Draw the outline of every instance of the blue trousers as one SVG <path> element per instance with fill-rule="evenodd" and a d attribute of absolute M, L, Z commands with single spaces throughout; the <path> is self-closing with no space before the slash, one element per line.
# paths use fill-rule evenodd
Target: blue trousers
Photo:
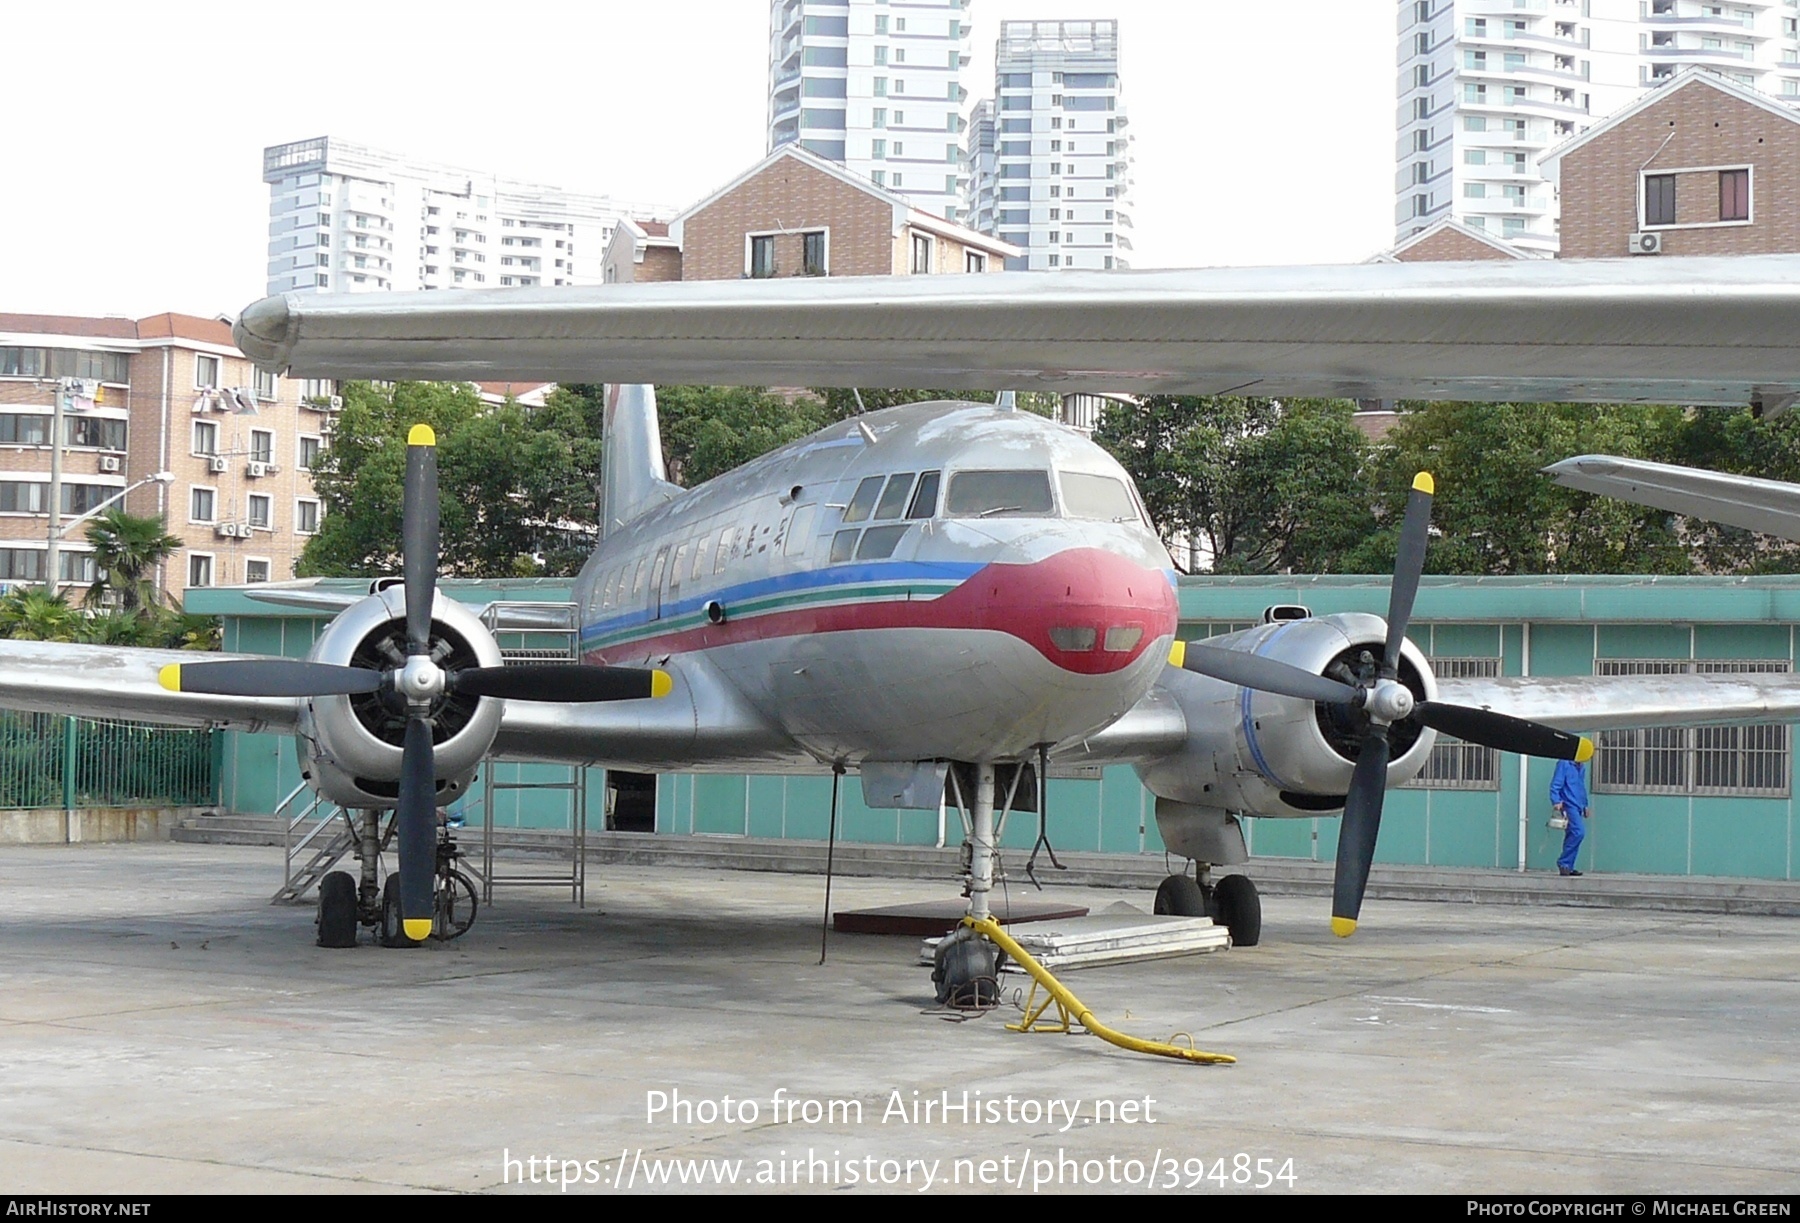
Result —
<path fill-rule="evenodd" d="M 1584 813 L 1565 804 L 1563 812 L 1568 824 L 1565 834 L 1562 852 L 1558 860 L 1559 870 L 1573 870 L 1579 850 L 1585 838 L 1585 818 Z"/>

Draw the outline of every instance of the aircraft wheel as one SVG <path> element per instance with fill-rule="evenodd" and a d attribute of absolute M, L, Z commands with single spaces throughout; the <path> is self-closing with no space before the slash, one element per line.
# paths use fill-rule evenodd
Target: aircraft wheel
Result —
<path fill-rule="evenodd" d="M 1259 942 L 1262 915 L 1259 895 L 1252 880 L 1245 875 L 1233 874 L 1219 877 L 1213 888 L 1214 920 L 1228 929 L 1234 946 L 1245 947 L 1254 946 Z"/>
<path fill-rule="evenodd" d="M 357 882 L 352 875 L 343 871 L 335 871 L 328 874 L 320 881 L 317 920 L 317 945 L 328 948 L 344 948 L 357 946 L 358 909 Z"/>
<path fill-rule="evenodd" d="M 383 888 L 381 902 L 380 942 L 383 947 L 414 947 L 419 944 L 405 935 L 401 901 L 399 876 L 395 874 L 388 876 Z"/>
<path fill-rule="evenodd" d="M 993 945 L 980 938 L 946 939 L 938 946 L 932 974 L 938 1004 L 964 1009 L 984 1009 L 996 1006 L 999 1000 L 998 970 L 1000 954 Z"/>
<path fill-rule="evenodd" d="M 1154 914 L 1190 917 L 1209 916 L 1205 897 L 1198 883 L 1188 875 L 1169 875 L 1157 889 L 1153 910 Z"/>

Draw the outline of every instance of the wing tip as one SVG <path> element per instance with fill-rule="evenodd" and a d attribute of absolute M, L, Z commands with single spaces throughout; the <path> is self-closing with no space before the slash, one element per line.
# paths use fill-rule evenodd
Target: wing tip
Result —
<path fill-rule="evenodd" d="M 160 668 L 158 675 L 159 684 L 165 689 L 172 692 L 178 692 L 182 691 L 180 679 L 181 664 L 168 664 Z"/>

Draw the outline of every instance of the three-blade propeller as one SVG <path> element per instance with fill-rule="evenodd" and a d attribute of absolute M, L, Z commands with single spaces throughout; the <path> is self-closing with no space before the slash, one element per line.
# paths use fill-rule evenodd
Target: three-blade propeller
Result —
<path fill-rule="evenodd" d="M 160 674 L 162 685 L 170 690 L 223 695 L 310 697 L 379 693 L 406 711 L 396 815 L 402 915 L 406 937 L 420 941 L 432 933 L 437 791 L 431 730 L 440 700 L 451 693 L 516 700 L 585 703 L 666 696 L 673 682 L 662 670 L 584 665 L 442 668 L 432 659 L 432 623 L 440 545 L 435 434 L 422 423 L 409 432 L 403 506 L 403 576 L 406 661 L 394 671 L 277 659 L 168 665 Z"/>
<path fill-rule="evenodd" d="M 1174 665 L 1247 688 L 1319 703 L 1345 705 L 1365 712 L 1368 723 L 1353 770 L 1340 831 L 1334 886 L 1332 929 L 1341 937 L 1355 930 L 1377 841 L 1391 752 L 1389 727 L 1408 720 L 1472 743 L 1525 755 L 1586 761 L 1594 750 L 1590 740 L 1548 726 L 1483 709 L 1416 699 L 1398 677 L 1401 653 L 1423 570 L 1434 484 L 1429 473 L 1419 473 L 1409 494 L 1390 593 L 1386 640 L 1375 678 L 1365 686 L 1344 683 L 1271 658 L 1200 644 L 1178 643 L 1170 658 Z"/>

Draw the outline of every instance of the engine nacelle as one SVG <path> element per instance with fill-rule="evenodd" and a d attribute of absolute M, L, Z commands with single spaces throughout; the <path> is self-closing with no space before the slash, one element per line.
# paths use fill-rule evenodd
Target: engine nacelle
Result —
<path fill-rule="evenodd" d="M 1182 750 L 1138 766 L 1139 777 L 1155 795 L 1185 803 L 1253 815 L 1300 817 L 1341 810 L 1367 721 L 1361 711 L 1255 691 L 1183 670 L 1168 674 L 1163 682 L 1182 708 L 1190 732 Z M 1362 675 L 1384 650 L 1386 623 L 1374 615 L 1351 613 L 1269 624 L 1207 640 L 1207 647 L 1241 650 L 1283 661 L 1306 671 L 1343 678 L 1343 666 Z M 1392 728 L 1388 786 L 1404 784 L 1425 768 L 1436 733 L 1415 723 L 1398 723 Z M 1418 700 L 1436 699 L 1436 683 L 1422 652 L 1408 640 L 1403 646 L 1398 676 Z"/>
<path fill-rule="evenodd" d="M 298 726 L 302 773 L 324 798 L 345 808 L 388 808 L 397 802 L 406 714 L 403 707 L 382 694 L 312 698 L 304 710 Z M 397 669 L 406 657 L 403 587 L 394 582 L 344 611 L 325 629 L 309 656 L 312 661 L 385 670 Z M 446 804 L 465 792 L 499 730 L 504 707 L 500 700 L 453 694 L 442 699 L 434 712 L 433 750 L 438 804 Z M 493 637 L 470 610 L 439 592 L 433 602 L 432 646 L 438 664 L 447 669 L 502 665 L 502 655 Z"/>

